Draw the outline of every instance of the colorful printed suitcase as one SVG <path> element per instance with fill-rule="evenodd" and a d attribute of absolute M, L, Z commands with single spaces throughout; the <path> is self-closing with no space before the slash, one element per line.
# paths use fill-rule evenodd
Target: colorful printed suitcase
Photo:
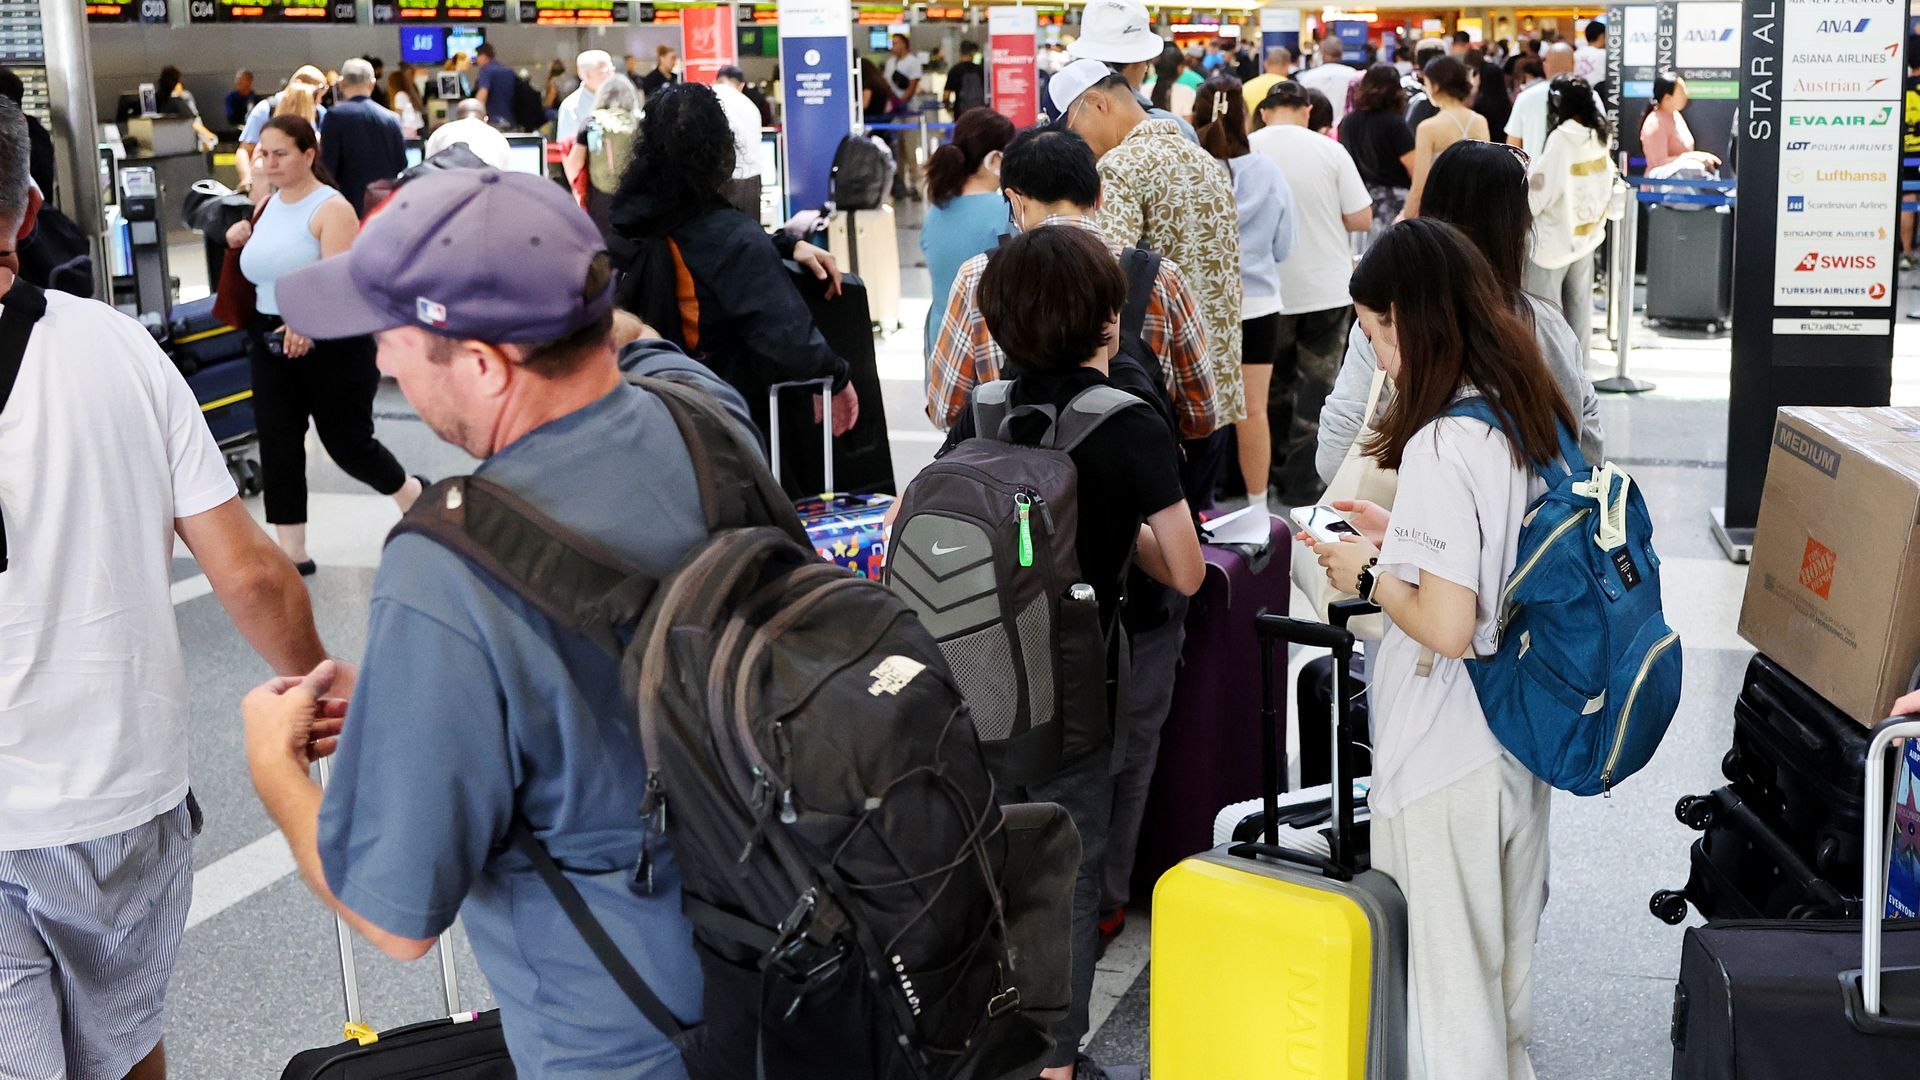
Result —
<path fill-rule="evenodd" d="M 1328 855 L 1263 843 L 1226 844 L 1177 864 L 1155 886 L 1152 925 L 1150 1019 L 1151 1075 L 1158 1080 L 1403 1080 L 1406 1074 L 1406 908 L 1398 886 L 1383 873 L 1370 869 L 1363 834 L 1355 833 L 1352 803 L 1340 799 L 1334 808 Z M 1273 655 L 1276 643 L 1332 648 L 1343 673 L 1355 640 L 1344 628 L 1262 614 L 1258 619 L 1262 676 L 1262 739 L 1267 799 L 1278 801 L 1279 764 Z M 1349 756 L 1339 755 L 1335 791 L 1350 783 Z M 1342 709 L 1336 740 L 1351 740 L 1351 710 Z M 1271 803 L 1264 820 L 1274 823 L 1279 816 Z"/>
<path fill-rule="evenodd" d="M 813 382 L 775 384 L 770 391 L 771 445 L 781 447 L 779 395 L 784 388 L 817 385 L 821 397 L 825 494 L 796 501 L 796 510 L 822 558 L 874 580 L 882 578 L 885 562 L 884 539 L 884 519 L 895 500 L 893 495 L 835 493 L 831 415 L 832 385 L 830 379 Z M 772 469 L 776 481 L 782 480 L 781 454 L 773 454 Z"/>

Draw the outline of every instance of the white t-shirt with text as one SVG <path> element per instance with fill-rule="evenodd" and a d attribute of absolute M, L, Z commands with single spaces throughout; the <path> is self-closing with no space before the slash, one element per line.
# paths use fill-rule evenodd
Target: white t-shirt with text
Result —
<path fill-rule="evenodd" d="M 1371 198 L 1348 151 L 1335 141 L 1296 124 L 1277 124 L 1260 129 L 1248 136 L 1251 148 L 1278 163 L 1292 191 L 1297 225 L 1295 246 L 1286 261 L 1279 263 L 1284 314 L 1300 314 L 1343 307 L 1351 303 L 1348 286 L 1353 266 L 1352 248 L 1342 215 L 1371 207 Z"/>
<path fill-rule="evenodd" d="M 0 851 L 52 847 L 105 837 L 140 825 L 178 805 L 188 787 L 188 693 L 170 586 L 175 520 L 210 511 L 236 496 L 235 486 L 188 385 L 141 324 L 98 303 L 51 291 L 46 314 L 32 332 L 18 381 L 0 419 L 0 510 L 5 516 L 10 568 L 0 576 Z"/>
<path fill-rule="evenodd" d="M 1422 571 L 1473 590 L 1478 596 L 1472 655 L 1494 653 L 1498 599 L 1515 564 L 1521 521 L 1531 500 L 1546 489 L 1533 470 L 1515 466 L 1507 437 L 1477 419 L 1447 417 L 1430 422 L 1413 436 L 1404 453 L 1389 531 L 1375 571 L 1418 585 Z M 1492 734 L 1463 661 L 1435 656 L 1428 676 L 1417 674 L 1424 648 L 1389 620 L 1373 669 L 1373 773 L 1370 805 L 1377 816 L 1388 817 L 1495 760 L 1502 748 Z"/>

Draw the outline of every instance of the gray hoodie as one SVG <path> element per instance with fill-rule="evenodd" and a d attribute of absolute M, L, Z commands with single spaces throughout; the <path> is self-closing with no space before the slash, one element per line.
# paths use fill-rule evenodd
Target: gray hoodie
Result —
<path fill-rule="evenodd" d="M 1377 357 L 1372 345 L 1356 322 L 1350 330 L 1347 351 L 1333 388 L 1325 402 L 1319 421 L 1316 469 L 1323 481 L 1330 482 L 1360 430 Z M 1556 305 L 1531 294 L 1525 296 L 1532 308 L 1536 337 L 1550 371 L 1570 406 L 1580 419 L 1579 442 L 1588 461 L 1596 463 L 1602 459 L 1603 437 L 1599 418 L 1597 393 L 1583 369 L 1576 337 Z"/>

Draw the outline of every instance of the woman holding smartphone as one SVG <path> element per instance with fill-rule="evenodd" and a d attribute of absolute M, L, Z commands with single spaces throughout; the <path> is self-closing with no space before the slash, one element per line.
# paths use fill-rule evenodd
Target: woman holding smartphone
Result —
<path fill-rule="evenodd" d="M 306 547 L 307 501 L 305 437 L 311 419 L 329 456 L 348 474 L 394 500 L 404 513 L 423 489 L 375 437 L 372 407 L 379 380 L 374 342 L 368 337 L 315 342 L 280 326 L 275 286 L 280 277 L 325 258 L 345 252 L 358 234 L 358 216 L 316 159 L 318 142 L 310 121 L 297 115 L 280 115 L 267 122 L 256 153 L 257 175 L 274 188 L 257 222 L 239 221 L 228 233 L 229 246 L 241 247 L 240 271 L 255 286 L 258 317 L 248 329 L 255 414 L 260 444 L 265 512 L 280 545 L 304 576 L 317 571 Z M 277 356 L 268 341 L 276 333 L 282 338 Z"/>
<path fill-rule="evenodd" d="M 1333 584 L 1378 604 L 1388 623 L 1374 660 L 1372 828 L 1374 864 L 1401 884 L 1409 911 L 1409 1077 L 1530 1080 L 1532 954 L 1545 899 L 1548 858 L 1548 788 L 1506 752 L 1490 731 L 1464 660 L 1495 651 L 1498 598 L 1514 566 L 1522 517 L 1544 487 L 1535 467 L 1558 458 L 1557 427 L 1575 423 L 1527 323 L 1501 291 L 1485 257 L 1464 234 L 1443 222 L 1413 219 L 1388 229 L 1356 269 L 1351 285 L 1359 322 L 1396 390 L 1363 449 L 1401 479 L 1392 515 L 1369 503 L 1355 504 L 1350 519 L 1360 533 L 1313 547 Z M 1455 401 L 1483 396 L 1502 420 L 1498 430 L 1476 419 L 1442 415 Z M 1434 657 L 1428 674 L 1418 671 L 1426 655 Z"/>

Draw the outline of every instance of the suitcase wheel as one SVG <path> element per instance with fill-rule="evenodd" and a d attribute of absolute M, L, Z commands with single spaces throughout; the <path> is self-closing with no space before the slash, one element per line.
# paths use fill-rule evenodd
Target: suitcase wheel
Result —
<path fill-rule="evenodd" d="M 1694 831 L 1703 831 L 1710 825 L 1712 818 L 1712 805 L 1710 800 L 1700 796 L 1689 795 L 1682 797 L 1676 805 L 1675 814 L 1677 819 Z"/>
<path fill-rule="evenodd" d="M 1727 780 L 1738 782 L 1741 778 L 1741 760 L 1737 746 L 1729 749 L 1722 762 L 1722 774 Z"/>
<path fill-rule="evenodd" d="M 257 460 L 242 456 L 228 458 L 227 464 L 231 476 L 242 497 L 248 497 L 259 495 L 263 489 L 260 464 Z"/>
<path fill-rule="evenodd" d="M 1688 903 L 1683 893 L 1671 890 L 1659 890 L 1652 895 L 1649 906 L 1653 915 L 1669 925 L 1678 925 L 1686 919 L 1688 911 Z"/>

